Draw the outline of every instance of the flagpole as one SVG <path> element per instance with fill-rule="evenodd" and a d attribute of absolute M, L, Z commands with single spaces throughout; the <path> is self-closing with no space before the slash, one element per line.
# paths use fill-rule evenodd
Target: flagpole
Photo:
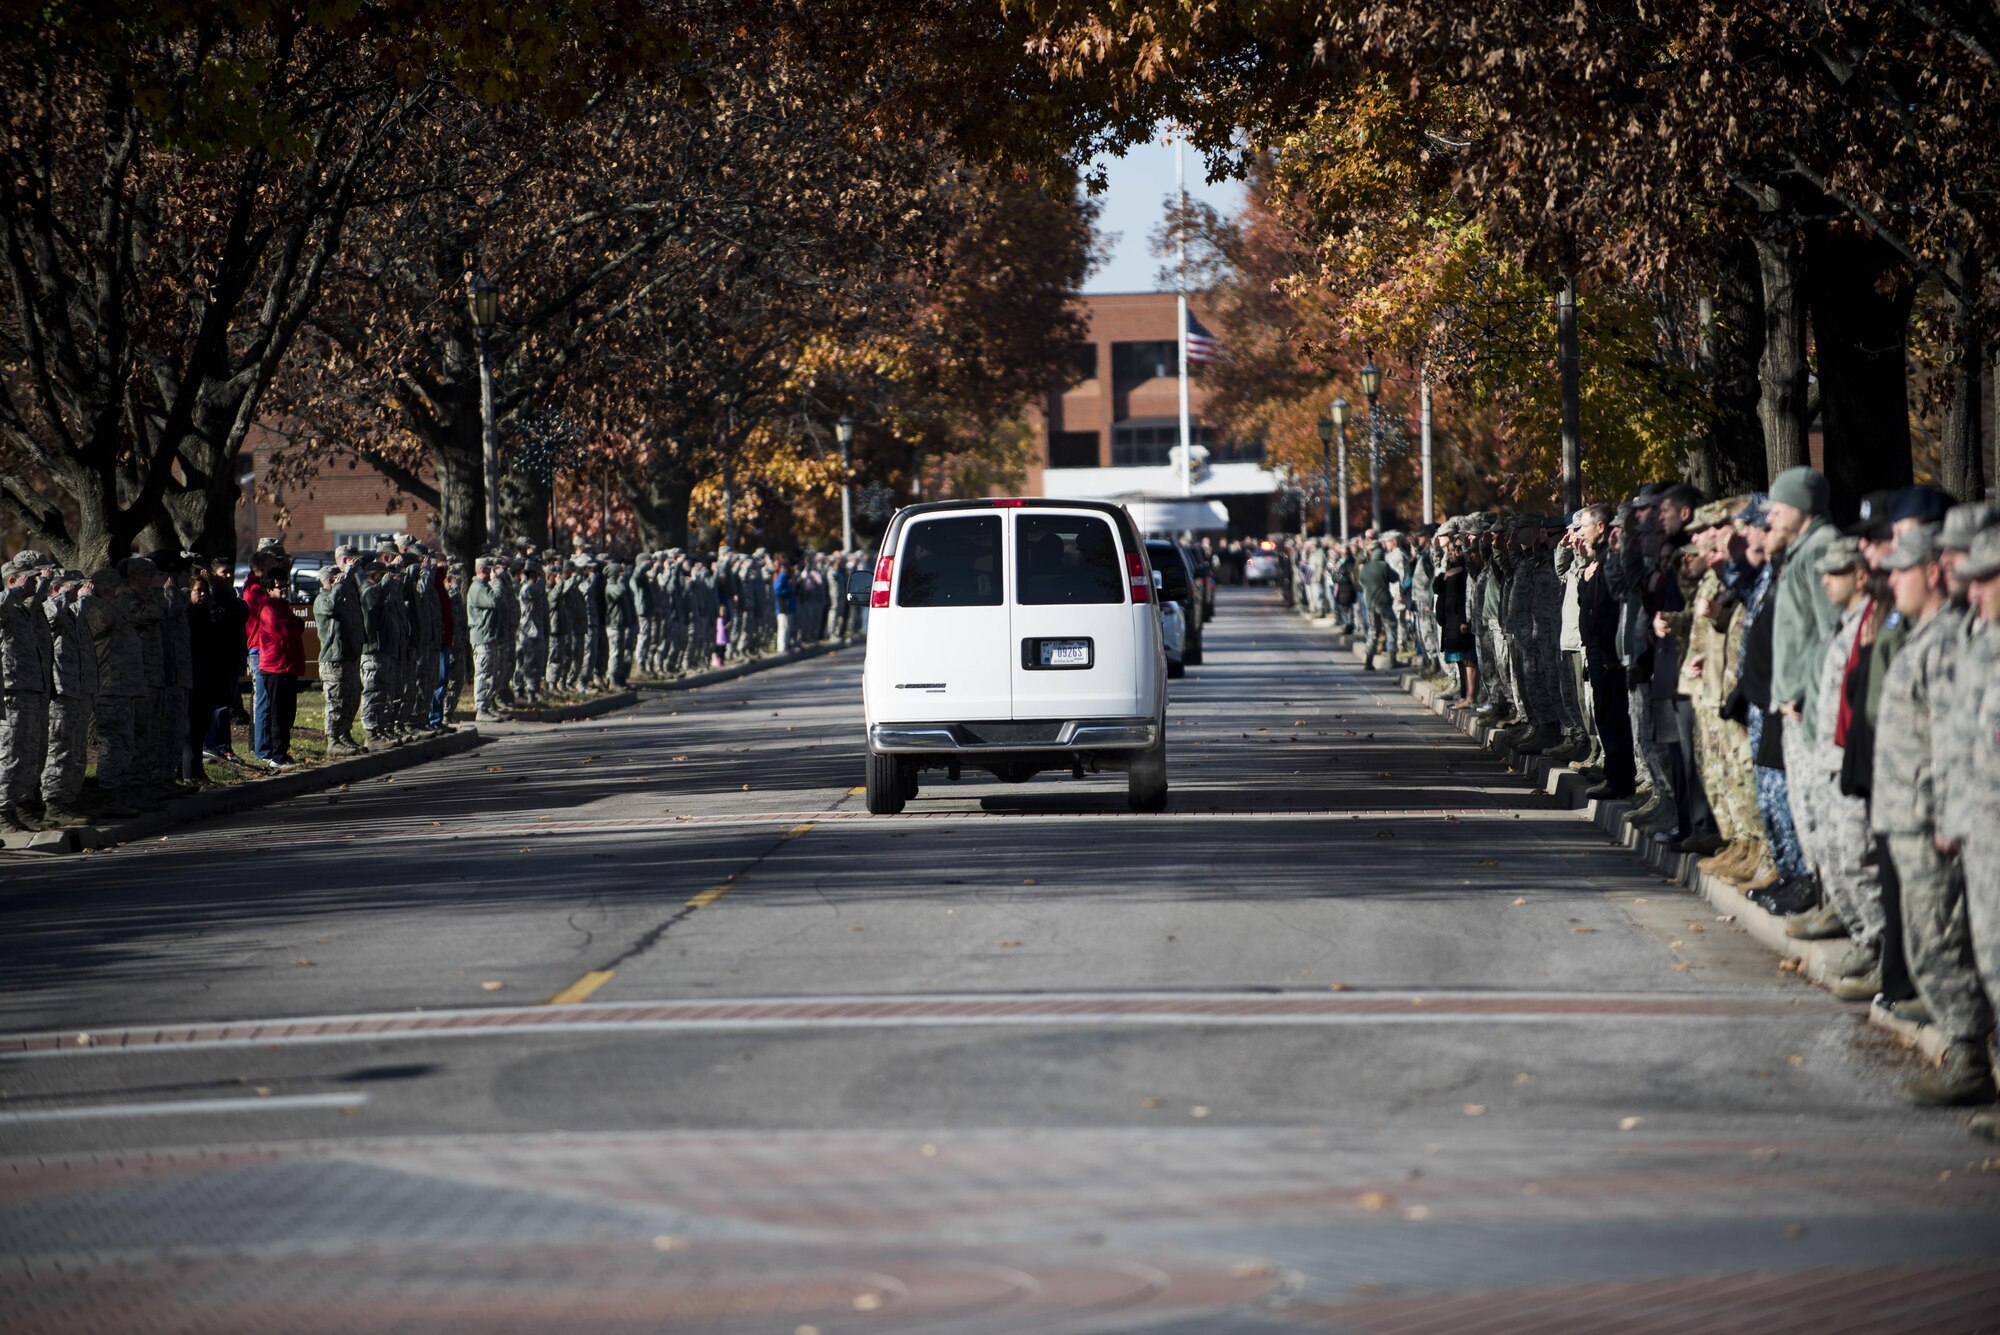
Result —
<path fill-rule="evenodd" d="M 1179 431 L 1181 454 L 1181 496 L 1192 496 L 1190 398 L 1188 372 L 1188 345 L 1189 313 L 1186 277 L 1186 244 L 1187 200 L 1184 165 L 1185 132 L 1176 126 L 1176 175 L 1180 217 L 1178 229 L 1178 329 Z"/>

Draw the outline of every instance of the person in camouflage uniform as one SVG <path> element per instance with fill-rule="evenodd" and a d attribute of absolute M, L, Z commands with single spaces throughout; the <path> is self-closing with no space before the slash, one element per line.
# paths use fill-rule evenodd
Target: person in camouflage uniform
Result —
<path fill-rule="evenodd" d="M 44 654 L 40 629 L 47 625 L 43 610 L 39 553 L 22 552 L 0 567 L 0 830 L 27 833 L 41 828 L 26 807 L 38 797 L 38 782 L 47 751 L 51 666 Z"/>
<path fill-rule="evenodd" d="M 44 822 L 73 825 L 88 819 L 78 808 L 88 757 L 90 727 L 98 689 L 98 668 L 94 641 L 83 604 L 94 598 L 82 573 L 65 569 L 54 576 L 44 608 L 51 633 L 52 655 L 52 687 L 47 748 L 40 780 Z"/>
<path fill-rule="evenodd" d="M 360 717 L 368 746 L 387 746 L 393 739 L 392 701 L 400 622 L 392 610 L 396 601 L 390 566 L 393 557 L 379 552 L 362 573 L 363 586 L 359 589 L 363 628 L 360 680 Z"/>
<path fill-rule="evenodd" d="M 359 753 L 352 731 L 362 695 L 362 663 L 365 633 L 359 586 L 368 558 L 345 544 L 335 551 L 334 564 L 324 569 L 312 609 L 319 640 L 319 670 L 325 710 L 325 731 L 329 756 L 343 756 Z"/>
<path fill-rule="evenodd" d="M 1962 506 L 1946 517 L 1948 530 L 1954 516 L 1960 516 L 1959 529 L 1971 531 L 1965 554 L 1952 558 L 1952 579 L 1965 585 L 1969 605 L 1968 625 L 1947 667 L 1957 718 L 1938 754 L 1937 792 L 1948 797 L 1939 806 L 1939 851 L 1946 856 L 1956 855 L 1962 868 L 1968 932 L 1979 977 L 1990 1005 L 2000 996 L 2000 517 L 1988 510 Z M 1987 1109 L 1974 1114 L 1969 1127 L 1983 1139 L 2000 1141 L 2000 1110 Z"/>
<path fill-rule="evenodd" d="M 516 649 L 516 681 L 518 694 L 529 704 L 538 704 L 547 674 L 550 645 L 550 589 L 541 566 L 532 559 L 524 567 L 520 593 L 521 609 L 520 627 Z"/>
<path fill-rule="evenodd" d="M 1763 846 L 1755 799 L 1752 756 L 1745 727 L 1723 715 L 1739 682 L 1741 633 L 1744 610 L 1723 579 L 1731 554 L 1731 517 L 1749 502 L 1746 495 L 1703 504 L 1697 511 L 1690 528 L 1701 571 L 1689 608 L 1674 617 L 1677 633 L 1683 626 L 1687 655 L 1682 667 L 1682 684 L 1693 705 L 1696 769 L 1724 847 L 1702 859 L 1702 869 L 1735 880 L 1747 880 L 1761 863 Z"/>
<path fill-rule="evenodd" d="M 1993 1086 L 1986 1045 L 1995 1014 L 1976 973 L 1961 863 L 1940 850 L 1933 750 L 1935 731 L 1951 726 L 1932 712 L 1937 690 L 1960 629 L 1960 618 L 1951 612 L 1935 525 L 1904 530 L 1884 562 L 1899 611 L 1915 626 L 1890 665 L 1882 690 L 1872 786 L 1871 822 L 1886 839 L 1900 885 L 1905 948 L 1912 977 L 1947 1046 L 1937 1068 L 1903 1085 L 1903 1094 L 1915 1103 L 1948 1105 L 1990 1100 Z"/>

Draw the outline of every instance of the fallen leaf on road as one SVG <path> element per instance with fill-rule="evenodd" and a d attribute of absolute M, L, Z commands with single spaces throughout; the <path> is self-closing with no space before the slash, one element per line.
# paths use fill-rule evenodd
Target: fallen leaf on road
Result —
<path fill-rule="evenodd" d="M 1398 837 L 1393 829 L 1384 828 L 1376 832 L 1374 837 L 1378 839 L 1393 839 Z"/>
<path fill-rule="evenodd" d="M 1028 878 L 1023 880 L 1022 884 L 1027 885 L 1036 885 L 1039 883 L 1037 879 L 1033 878 Z"/>
<path fill-rule="evenodd" d="M 741 791 L 749 791 L 751 786 L 747 783 L 741 785 Z"/>
<path fill-rule="evenodd" d="M 686 1246 L 686 1240 L 675 1235 L 656 1235 L 652 1240 L 652 1245 L 656 1250 L 665 1251 L 678 1250 Z"/>
<path fill-rule="evenodd" d="M 1686 962 L 1677 962 L 1670 966 L 1672 971 L 1685 972 L 1691 971 L 1693 966 Z"/>
<path fill-rule="evenodd" d="M 1532 1083 L 1535 1077 L 1531 1073 L 1523 1072 L 1516 1075 L 1515 1080 L 1515 1084 L 1527 1084 Z"/>
<path fill-rule="evenodd" d="M 1622 1131 L 1630 1131 L 1638 1128 L 1645 1123 L 1645 1118 L 1640 1116 L 1627 1116 L 1619 1120 L 1618 1129 Z"/>
<path fill-rule="evenodd" d="M 1668 943 L 1670 949 L 1679 949 L 1683 947 L 1684 943 L 1681 939 L 1671 939 Z"/>
<path fill-rule="evenodd" d="M 1021 946 L 1022 942 L 1016 939 L 1007 939 L 997 942 L 998 946 L 1002 948 L 1013 948 Z"/>
<path fill-rule="evenodd" d="M 1760 1147 L 1752 1151 L 1752 1157 L 1761 1162 L 1770 1162 L 1780 1157 L 1780 1152 L 1774 1148 Z"/>
<path fill-rule="evenodd" d="M 1355 1204 L 1365 1211 L 1378 1212 L 1394 1204 L 1394 1196 L 1378 1191 L 1363 1192 L 1356 1197 Z"/>
<path fill-rule="evenodd" d="M 1573 927 L 1569 929 L 1572 934 L 1595 934 L 1598 929 L 1582 926 L 1577 927 Z"/>
<path fill-rule="evenodd" d="M 492 765 L 485 767 L 485 772 L 492 773 L 497 773 L 504 772 L 505 768 L 503 765 Z M 344 790 L 346 785 L 342 785 Z"/>
<path fill-rule="evenodd" d="M 1232 1278 L 1249 1279 L 1267 1277 L 1275 1273 L 1275 1267 L 1267 1261 L 1247 1261 L 1233 1264 L 1228 1271 Z"/>
<path fill-rule="evenodd" d="M 936 1157 L 939 1151 L 935 1144 L 926 1143 L 921 1146 L 920 1153 L 923 1157 Z"/>
<path fill-rule="evenodd" d="M 1787 1057 L 1788 1064 L 1794 1067 L 1800 1067 L 1804 1065 L 1805 1061 L 1805 1057 L 1800 1054 L 1792 1054 Z"/>
<path fill-rule="evenodd" d="M 1147 1108 L 1156 1108 L 1162 1105 L 1162 1100 L 1155 1096 L 1140 1096 L 1138 1099 L 1140 1106 Z"/>
<path fill-rule="evenodd" d="M 1485 867 L 1496 867 L 1500 864 L 1497 859 L 1480 859 L 1478 865 Z"/>
<path fill-rule="evenodd" d="M 1485 1105 L 1474 1103 L 1465 1103 L 1463 1107 L 1463 1114 L 1468 1117 L 1476 1117 L 1483 1116 L 1487 1110 Z"/>
<path fill-rule="evenodd" d="M 1327 990 L 1334 992 L 1344 992 L 1352 990 L 1350 985 L 1342 982 L 1336 982 L 1329 985 Z"/>
<path fill-rule="evenodd" d="M 883 1305 L 883 1298 L 877 1293 L 862 1293 L 855 1297 L 852 1304 L 854 1309 L 858 1311 L 872 1311 L 879 1310 Z"/>
<path fill-rule="evenodd" d="M 1779 971 L 1791 973 L 1798 973 L 1803 972 L 1803 962 L 1796 958 L 1787 957 L 1778 964 Z"/>
<path fill-rule="evenodd" d="M 1518 897 L 1511 901 L 1511 906 L 1524 906 L 1529 902 L 1523 897 Z"/>
<path fill-rule="evenodd" d="M 1403 1218 L 1408 1221 L 1417 1222 L 1427 1218 L 1429 1212 L 1427 1207 L 1420 1205 L 1415 1205 L 1406 1208 L 1403 1212 Z"/>
<path fill-rule="evenodd" d="M 524 847 L 517 850 L 518 853 L 523 854 L 527 854 L 533 851 L 532 847 Z"/>
<path fill-rule="evenodd" d="M 1793 1239 L 1805 1236 L 1808 1231 L 1808 1226 L 1802 1223 L 1792 1223 L 1787 1225 L 1783 1231 L 1785 1237 Z"/>
<path fill-rule="evenodd" d="M 256 1086 L 253 1093 L 258 1097 L 269 1097 L 272 1093 L 271 1087 L 267 1086 Z"/>
<path fill-rule="evenodd" d="M 848 928 L 852 932 L 861 932 L 865 930 L 864 926 L 855 925 Z"/>
<path fill-rule="evenodd" d="M 481 983 L 482 990 L 489 991 L 493 991 L 500 990 L 504 985 L 502 981 L 498 980 L 488 980 Z"/>
<path fill-rule="evenodd" d="M 686 755 L 676 755 L 671 758 L 672 762 L 685 762 L 690 758 Z"/>
<path fill-rule="evenodd" d="M 290 963 L 295 967 L 312 967 L 314 962 L 306 958 L 295 958 Z"/>
<path fill-rule="evenodd" d="M 1207 1107 L 1200 1105 L 1194 1105 L 1189 1110 L 1189 1116 L 1199 1119 L 1208 1117 L 1210 1111 Z"/>
<path fill-rule="evenodd" d="M 78 1033 L 73 1040 L 76 1046 L 85 1047 L 94 1045 L 95 1040 L 89 1033 Z"/>

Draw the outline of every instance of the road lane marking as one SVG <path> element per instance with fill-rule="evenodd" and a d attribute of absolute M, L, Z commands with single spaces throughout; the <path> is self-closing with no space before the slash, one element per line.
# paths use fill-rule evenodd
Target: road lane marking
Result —
<path fill-rule="evenodd" d="M 126 1052 L 341 1043 L 533 1033 L 962 1027 L 1185 1025 L 1226 1026 L 1330 1026 L 1504 1024 L 1734 1023 L 1767 1020 L 1822 1024 L 1839 1009 L 1829 999 L 1783 996 L 1747 997 L 1723 993 L 1532 993 L 1367 991 L 1303 991 L 1195 993 L 1119 992 L 960 993 L 925 996 L 872 995 L 594 1003 L 556 1010 L 549 1006 L 396 1012 L 178 1026 L 0 1036 L 0 1058 L 79 1057 Z"/>
<path fill-rule="evenodd" d="M 707 888 L 688 900 L 687 908 L 701 908 L 712 904 L 728 893 L 732 886 L 728 883 L 721 883 Z"/>
<path fill-rule="evenodd" d="M 797 839 L 815 828 L 815 824 L 811 822 L 805 822 L 794 826 L 787 830 L 783 836 L 783 841 L 789 841 Z"/>
<path fill-rule="evenodd" d="M 616 970 L 599 970 L 586 973 L 583 977 L 550 997 L 546 1005 L 570 1005 L 583 1002 L 614 976 Z"/>
<path fill-rule="evenodd" d="M 325 1094 L 285 1095 L 84 1106 L 0 1112 L 0 1124 L 15 1124 L 194 1114 L 210 1114 L 296 1110 L 312 1108 L 339 1109 L 357 1108 L 369 1102 L 370 1095 L 363 1093 L 329 1093 Z"/>

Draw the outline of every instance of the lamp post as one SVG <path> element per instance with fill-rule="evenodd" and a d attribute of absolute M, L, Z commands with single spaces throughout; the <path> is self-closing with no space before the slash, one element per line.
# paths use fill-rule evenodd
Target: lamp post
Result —
<path fill-rule="evenodd" d="M 483 273 L 474 277 L 470 288 L 468 307 L 476 338 L 480 374 L 486 542 L 489 546 L 499 540 L 499 454 L 493 395 L 493 380 L 489 352 L 489 335 L 497 321 L 499 309 L 499 289 Z"/>
<path fill-rule="evenodd" d="M 841 474 L 842 552 L 850 553 L 854 550 L 853 535 L 850 454 L 856 424 L 850 415 L 843 414 L 836 424 L 835 430 L 840 452 Z"/>
<path fill-rule="evenodd" d="M 1345 433 L 1350 413 L 1350 405 L 1343 397 L 1336 397 L 1330 405 L 1331 419 L 1337 432 L 1338 450 L 1338 487 L 1339 529 L 1341 541 L 1346 543 L 1350 538 L 1348 497 L 1347 446 Z"/>
<path fill-rule="evenodd" d="M 1334 529 L 1334 484 L 1332 450 L 1334 424 L 1331 418 L 1323 417 L 1318 422 L 1318 432 L 1322 445 L 1322 479 L 1326 500 L 1324 519 L 1325 537 L 1332 538 Z"/>
<path fill-rule="evenodd" d="M 1369 408 L 1369 461 L 1370 523 L 1379 533 L 1382 523 L 1379 469 L 1379 422 L 1377 403 L 1383 373 L 1370 358 L 1360 370 L 1359 377 Z"/>

